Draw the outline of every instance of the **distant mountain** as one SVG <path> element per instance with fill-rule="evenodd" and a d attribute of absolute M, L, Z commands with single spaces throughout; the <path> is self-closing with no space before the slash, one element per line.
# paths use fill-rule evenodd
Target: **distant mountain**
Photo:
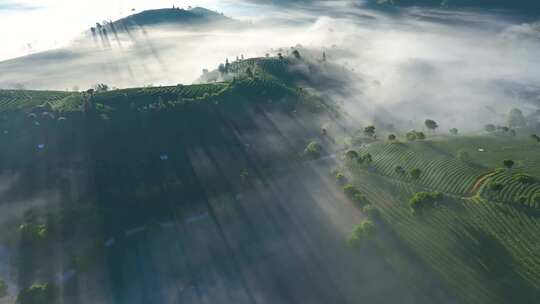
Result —
<path fill-rule="evenodd" d="M 200 7 L 196 7 L 188 10 L 177 8 L 173 8 L 148 10 L 120 19 L 112 23 L 112 24 L 118 28 L 127 27 L 142 26 L 164 24 L 205 24 L 217 22 L 233 22 L 233 19 L 227 17 L 220 13 Z"/>

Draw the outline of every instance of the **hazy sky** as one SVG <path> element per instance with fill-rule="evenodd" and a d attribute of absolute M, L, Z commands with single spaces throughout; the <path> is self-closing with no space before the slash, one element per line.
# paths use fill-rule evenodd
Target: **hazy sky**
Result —
<path fill-rule="evenodd" d="M 116 19 L 131 14 L 132 7 L 139 11 L 154 8 L 172 7 L 174 5 L 182 7 L 193 6 L 201 6 L 230 14 L 231 10 L 230 1 L 202 0 L 96 0 L 89 1 L 76 0 L 0 0 L 0 19 L 1 37 L 0 60 L 16 57 L 59 46 L 97 22 L 105 20 Z"/>

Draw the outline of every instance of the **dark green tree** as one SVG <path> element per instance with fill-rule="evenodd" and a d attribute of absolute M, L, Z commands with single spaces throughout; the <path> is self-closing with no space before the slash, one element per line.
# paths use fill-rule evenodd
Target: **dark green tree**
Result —
<path fill-rule="evenodd" d="M 453 135 L 458 135 L 458 131 L 459 132 L 457 128 L 451 128 L 449 132 Z"/>
<path fill-rule="evenodd" d="M 396 139 L 396 135 L 392 134 L 388 135 L 388 140 L 391 141 L 395 141 Z"/>
<path fill-rule="evenodd" d="M 374 137 L 376 129 L 375 126 L 371 125 L 364 128 L 364 134 L 369 137 Z"/>
<path fill-rule="evenodd" d="M 424 122 L 425 125 L 428 129 L 433 131 L 437 129 L 438 128 L 438 124 L 434 120 L 428 119 Z"/>
<path fill-rule="evenodd" d="M 505 160 L 503 162 L 504 167 L 508 168 L 506 169 L 510 169 L 514 166 L 515 162 L 512 160 L 509 159 Z"/>
<path fill-rule="evenodd" d="M 410 170 L 410 174 L 411 178 L 415 180 L 419 179 L 422 173 L 423 172 L 419 169 L 417 168 Z"/>

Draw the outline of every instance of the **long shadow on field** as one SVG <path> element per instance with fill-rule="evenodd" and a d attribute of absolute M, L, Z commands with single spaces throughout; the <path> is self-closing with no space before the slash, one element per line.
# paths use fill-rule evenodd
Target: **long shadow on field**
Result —
<path fill-rule="evenodd" d="M 537 300 L 540 294 L 535 288 L 521 277 L 516 271 L 514 267 L 515 263 L 514 259 L 504 246 L 490 234 L 475 227 L 469 226 L 467 229 L 468 236 L 464 235 L 458 236 L 463 247 L 462 253 L 463 261 L 467 262 L 474 269 L 478 271 L 485 279 L 484 283 L 489 286 L 491 291 L 497 291 L 497 295 L 505 303 L 532 303 Z"/>

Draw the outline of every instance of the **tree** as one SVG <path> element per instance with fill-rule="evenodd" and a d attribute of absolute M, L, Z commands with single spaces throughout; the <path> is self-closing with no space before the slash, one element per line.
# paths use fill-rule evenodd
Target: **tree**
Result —
<path fill-rule="evenodd" d="M 388 140 L 391 141 L 395 141 L 396 139 L 396 135 L 392 134 L 388 135 Z"/>
<path fill-rule="evenodd" d="M 249 66 L 246 70 L 246 73 L 248 77 L 253 78 L 254 76 L 254 75 L 250 67 Z"/>
<path fill-rule="evenodd" d="M 105 92 L 109 90 L 109 86 L 105 84 L 101 83 L 99 84 L 97 84 L 93 86 L 93 88 L 96 93 Z"/>
<path fill-rule="evenodd" d="M 509 127 L 514 128 L 521 128 L 525 127 L 527 123 L 525 118 L 521 110 L 515 108 L 510 111 L 510 112 L 508 116 L 508 123 Z"/>
<path fill-rule="evenodd" d="M 534 134 L 530 135 L 530 138 L 538 142 L 540 142 L 540 137 L 538 135 Z"/>
<path fill-rule="evenodd" d="M 326 62 L 326 54 L 323 50 L 322 61 L 325 62 Z"/>
<path fill-rule="evenodd" d="M 218 70 L 221 75 L 225 74 L 226 72 L 225 66 L 224 64 L 220 64 L 218 67 Z"/>
<path fill-rule="evenodd" d="M 376 126 L 371 125 L 364 128 L 364 134 L 369 137 L 374 137 L 376 128 L 374 127 Z"/>
<path fill-rule="evenodd" d="M 281 52 L 277 54 L 279 59 L 282 60 L 283 60 L 283 56 Z"/>
<path fill-rule="evenodd" d="M 310 156 L 316 158 L 320 157 L 320 154 L 322 149 L 321 145 L 317 142 L 315 141 L 311 141 L 307 146 L 304 152 L 305 152 L 305 154 Z"/>
<path fill-rule="evenodd" d="M 417 168 L 410 170 L 410 176 L 415 180 L 419 179 L 422 173 L 423 172 L 419 169 Z"/>
<path fill-rule="evenodd" d="M 361 204 L 365 201 L 364 197 L 358 188 L 357 189 L 354 185 L 348 184 L 343 187 L 344 194 L 355 203 L 357 204 Z"/>
<path fill-rule="evenodd" d="M 489 190 L 493 192 L 497 192 L 501 191 L 504 187 L 504 185 L 503 184 L 498 182 L 493 181 L 488 184 L 488 186 Z"/>
<path fill-rule="evenodd" d="M 504 160 L 503 163 L 504 167 L 508 168 L 506 169 L 510 169 L 514 166 L 515 162 L 512 160 L 506 159 L 508 160 Z"/>
<path fill-rule="evenodd" d="M 443 194 L 440 192 L 417 192 L 414 196 L 410 198 L 408 203 L 411 210 L 413 214 L 417 214 L 426 209 L 433 206 L 438 202 L 440 202 L 443 198 Z"/>
<path fill-rule="evenodd" d="M 488 125 L 485 125 L 484 129 L 489 133 L 495 132 L 496 130 L 496 129 L 495 125 L 491 124 L 486 124 Z"/>
<path fill-rule="evenodd" d="M 419 140 L 424 140 L 426 137 L 424 133 L 422 132 L 416 132 L 416 139 Z"/>
<path fill-rule="evenodd" d="M 433 131 L 438 128 L 438 125 L 434 120 L 428 119 L 424 122 L 425 125 L 428 129 Z"/>
<path fill-rule="evenodd" d="M 459 132 L 457 128 L 453 128 L 448 131 L 453 135 L 458 135 L 458 131 Z"/>
<path fill-rule="evenodd" d="M 375 207 L 370 204 L 368 204 L 362 208 L 362 212 L 372 219 L 375 219 L 380 217 L 380 211 Z"/>
<path fill-rule="evenodd" d="M 373 162 L 372 155 L 369 153 L 368 153 L 362 157 L 363 161 L 367 163 L 367 164 L 371 164 Z"/>
<path fill-rule="evenodd" d="M 374 238 L 376 234 L 376 229 L 374 223 L 369 220 L 364 220 L 359 224 L 354 227 L 348 239 L 349 246 L 357 248 L 363 243 Z"/>
<path fill-rule="evenodd" d="M 407 140 L 410 141 L 415 141 L 417 139 L 416 135 L 416 131 L 413 130 L 413 131 L 408 132 L 406 135 Z"/>
<path fill-rule="evenodd" d="M 342 184 L 346 182 L 346 178 L 344 174 L 343 173 L 338 171 L 335 175 L 336 181 L 338 184 Z"/>
<path fill-rule="evenodd" d="M 295 49 L 292 53 L 293 56 L 297 59 L 301 59 L 301 56 L 298 50 Z"/>

